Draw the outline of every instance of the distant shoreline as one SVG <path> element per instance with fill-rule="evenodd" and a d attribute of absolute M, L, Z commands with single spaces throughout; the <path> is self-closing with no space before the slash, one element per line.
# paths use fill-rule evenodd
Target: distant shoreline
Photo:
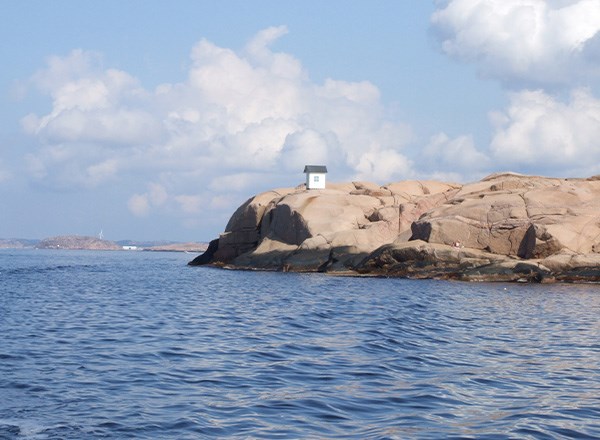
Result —
<path fill-rule="evenodd" d="M 45 238 L 40 240 L 15 238 L 5 239 L 0 239 L 0 249 L 31 249 L 72 250 L 102 250 L 125 251 L 181 252 L 198 253 L 204 252 L 208 248 L 208 243 L 198 242 L 144 241 L 146 242 L 129 240 L 111 241 L 89 236 L 70 235 Z"/>

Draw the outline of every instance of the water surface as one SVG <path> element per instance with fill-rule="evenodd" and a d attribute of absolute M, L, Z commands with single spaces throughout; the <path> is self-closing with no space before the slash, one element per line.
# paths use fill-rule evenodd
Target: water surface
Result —
<path fill-rule="evenodd" d="M 600 438 L 600 286 L 480 284 L 392 279 L 341 278 L 318 274 L 235 272 L 185 266 L 191 255 L 175 253 L 0 250 L 0 439 L 205 438 L 478 438 Z"/>

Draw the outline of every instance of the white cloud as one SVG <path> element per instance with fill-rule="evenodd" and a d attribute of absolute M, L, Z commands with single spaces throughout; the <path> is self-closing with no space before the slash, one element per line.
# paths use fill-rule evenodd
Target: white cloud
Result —
<path fill-rule="evenodd" d="M 441 41 L 442 50 L 447 54 L 458 59 L 479 63 L 483 75 L 499 79 L 506 83 L 515 81 L 519 84 L 569 84 L 587 79 L 600 77 L 598 50 L 600 35 L 600 1 L 593 0 L 450 0 L 445 7 L 437 10 L 431 18 L 432 24 Z"/>
<path fill-rule="evenodd" d="M 209 208 L 219 210 L 229 210 L 232 206 L 240 205 L 240 201 L 238 198 L 234 197 L 230 194 L 219 194 L 211 197 L 209 204 Z"/>
<path fill-rule="evenodd" d="M 127 162 L 114 154 L 107 154 L 106 149 L 101 146 L 87 143 L 72 143 L 66 142 L 58 144 L 42 146 L 36 153 L 30 153 L 25 156 L 26 169 L 32 178 L 47 185 L 52 188 L 60 190 L 72 189 L 76 187 L 91 188 L 117 179 L 119 172 L 128 167 Z"/>
<path fill-rule="evenodd" d="M 129 210 L 136 216 L 141 217 L 148 215 L 150 208 L 150 203 L 148 199 L 148 194 L 134 194 L 129 198 L 128 205 Z"/>
<path fill-rule="evenodd" d="M 489 166 L 491 171 L 504 169 L 537 174 L 583 176 L 599 173 L 600 145 L 597 141 L 600 136 L 600 101 L 593 96 L 591 89 L 600 79 L 600 0 L 449 0 L 430 17 L 433 27 L 441 41 L 442 49 L 446 54 L 457 59 L 476 63 L 484 75 L 499 80 L 512 89 L 521 91 L 510 93 L 508 109 L 490 113 L 490 119 L 494 130 L 488 151 L 478 151 L 469 136 L 450 140 L 444 137 L 434 137 L 424 152 L 424 157 L 438 162 L 437 172 L 457 172 L 449 167 L 453 160 L 462 174 L 466 175 L 464 170 L 480 164 L 482 170 Z M 566 100 L 552 94 L 547 90 L 570 90 L 572 95 Z"/>
<path fill-rule="evenodd" d="M 342 154 L 337 147 L 334 140 L 329 140 L 322 134 L 314 130 L 308 129 L 301 131 L 296 131 L 287 135 L 284 144 L 282 151 L 282 161 L 284 168 L 290 172 L 301 169 L 307 164 L 328 164 L 333 165 L 333 162 L 340 162 L 336 157 Z M 332 154 L 332 150 L 336 150 L 336 155 Z"/>
<path fill-rule="evenodd" d="M 195 195 L 191 195 L 183 194 L 175 197 L 175 199 L 180 206 L 183 212 L 189 214 L 195 214 L 200 212 L 205 204 L 204 200 L 201 196 Z"/>
<path fill-rule="evenodd" d="M 109 159 L 92 165 L 86 168 L 86 173 L 91 184 L 95 185 L 112 177 L 115 176 L 118 171 L 118 161 L 114 159 Z"/>
<path fill-rule="evenodd" d="M 167 191 L 163 185 L 158 184 L 154 183 L 150 183 L 148 186 L 149 190 L 147 194 L 149 199 L 154 206 L 160 206 L 167 202 L 169 197 Z"/>
<path fill-rule="evenodd" d="M 490 149 L 496 163 L 527 172 L 539 171 L 549 174 L 591 175 L 600 173 L 600 101 L 591 95 L 588 89 L 578 89 L 573 91 L 568 102 L 563 102 L 542 91 L 524 91 L 512 94 L 509 108 L 505 111 L 492 113 L 491 117 L 495 130 Z"/>
<path fill-rule="evenodd" d="M 373 149 L 361 156 L 357 166 L 359 173 L 358 178 L 364 180 L 369 180 L 372 175 L 378 176 L 379 180 L 388 181 L 395 179 L 401 180 L 406 179 L 410 179 L 414 174 L 412 170 L 413 166 L 412 162 L 402 155 L 393 150 L 388 149 L 380 150 Z"/>
<path fill-rule="evenodd" d="M 102 61 L 102 57 L 99 53 L 90 51 L 84 51 L 80 49 L 75 49 L 66 57 L 62 57 L 54 55 L 47 58 L 47 67 L 34 75 L 32 79 L 37 86 L 45 92 L 52 93 L 66 85 L 81 78 L 90 77 L 90 73 L 96 71 L 101 71 Z"/>
<path fill-rule="evenodd" d="M 453 177 L 453 181 L 459 176 L 465 177 L 471 180 L 481 177 L 481 173 L 489 171 L 491 163 L 490 158 L 483 152 L 477 149 L 472 136 L 464 135 L 451 139 L 446 133 L 439 133 L 430 139 L 429 143 L 425 148 L 423 152 L 423 161 L 427 163 L 427 170 L 435 170 L 436 175 L 441 175 L 446 174 Z"/>
<path fill-rule="evenodd" d="M 197 212 L 201 200 L 220 208 L 226 200 L 239 200 L 230 193 L 242 192 L 246 194 L 276 186 L 294 186 L 303 180 L 302 167 L 307 162 L 335 164 L 340 178 L 387 180 L 404 177 L 410 170 L 410 163 L 401 150 L 414 137 L 409 127 L 399 122 L 386 120 L 377 87 L 368 82 L 351 82 L 329 79 L 322 84 L 312 83 L 299 61 L 289 54 L 273 52 L 269 46 L 288 31 L 284 26 L 261 30 L 240 52 L 220 47 L 206 40 L 198 42 L 191 51 L 191 64 L 186 82 L 161 85 L 154 90 L 147 90 L 129 73 L 103 67 L 100 55 L 77 50 L 64 57 L 51 57 L 46 68 L 34 75 L 31 80 L 52 99 L 52 108 L 46 115 L 29 114 L 21 121 L 25 131 L 40 141 L 40 147 L 26 157 L 32 178 L 50 186 L 62 188 L 97 186 L 112 180 L 137 182 L 135 187 L 129 187 L 129 210 L 136 215 L 145 215 L 158 208 L 179 211 L 183 213 Z M 212 192 L 212 200 L 206 193 L 208 187 Z"/>
<path fill-rule="evenodd" d="M 160 133 L 158 129 L 161 123 L 152 116 L 148 109 L 144 108 L 147 104 L 147 94 L 140 87 L 137 80 L 124 72 L 113 69 L 99 72 L 95 71 L 92 66 L 88 66 L 88 70 L 79 65 L 85 54 L 75 50 L 64 60 L 54 60 L 47 69 L 36 74 L 34 80 L 42 90 L 48 89 L 53 101 L 53 107 L 51 113 L 41 117 L 34 114 L 27 115 L 22 121 L 23 128 L 30 134 L 36 135 L 49 144 L 69 142 L 101 143 L 111 145 L 127 145 L 146 142 L 156 138 Z M 60 64 L 59 72 L 65 71 L 70 63 L 75 64 L 77 74 L 82 76 L 60 81 L 53 64 Z"/>
<path fill-rule="evenodd" d="M 138 193 L 131 196 L 128 201 L 128 209 L 135 215 L 140 217 L 147 216 L 153 208 L 158 208 L 166 205 L 172 201 L 179 203 L 178 196 L 174 196 L 169 194 L 164 186 L 157 183 L 153 182 L 147 184 L 147 191 L 140 194 Z"/>

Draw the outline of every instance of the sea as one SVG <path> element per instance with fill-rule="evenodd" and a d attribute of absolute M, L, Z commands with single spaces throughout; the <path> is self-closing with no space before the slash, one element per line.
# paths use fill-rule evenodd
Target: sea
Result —
<path fill-rule="evenodd" d="M 600 439 L 600 285 L 493 284 L 226 270 L 186 265 L 196 255 L 183 253 L 120 251 L 1 250 L 0 255 L 0 439 L 465 439 Z"/>

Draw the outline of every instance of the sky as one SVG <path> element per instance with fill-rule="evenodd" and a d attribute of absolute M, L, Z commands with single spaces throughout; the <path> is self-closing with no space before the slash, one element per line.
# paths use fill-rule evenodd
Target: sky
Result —
<path fill-rule="evenodd" d="M 301 2 L 274 0 L 180 0 L 169 2 L 154 0 L 0 0 L 0 100 L 0 238 L 41 238 L 64 234 L 97 235 L 102 229 L 105 239 L 207 241 L 219 235 L 236 207 L 256 193 L 304 183 L 304 164 L 327 165 L 329 181 L 366 180 L 382 184 L 408 179 L 430 179 L 466 183 L 500 171 L 561 177 L 587 177 L 600 174 L 600 0 L 305 0 Z"/>

